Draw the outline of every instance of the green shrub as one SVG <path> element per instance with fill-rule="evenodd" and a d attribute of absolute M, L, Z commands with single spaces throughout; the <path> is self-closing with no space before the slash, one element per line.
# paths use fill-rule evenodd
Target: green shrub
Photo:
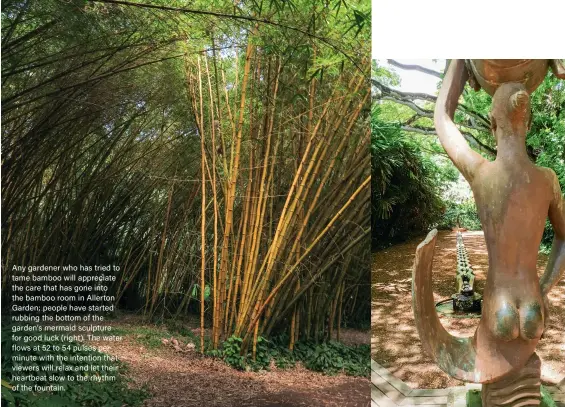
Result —
<path fill-rule="evenodd" d="M 311 341 L 302 341 L 295 344 L 294 356 L 296 361 L 301 361 L 306 368 L 326 374 L 335 374 L 341 372 L 353 376 L 368 376 L 370 372 L 370 345 L 347 346 L 339 342 L 331 341 L 318 344 Z"/>
<path fill-rule="evenodd" d="M 269 369 L 270 364 L 272 359 L 273 353 L 272 348 L 269 341 L 262 337 L 258 337 L 257 341 L 256 348 L 255 360 L 252 361 L 251 366 L 253 370 Z"/>
<path fill-rule="evenodd" d="M 237 369 L 241 370 L 245 369 L 246 363 L 246 358 L 241 355 L 241 351 L 242 339 L 236 336 L 232 336 L 225 341 L 224 342 L 222 347 L 223 353 L 222 351 L 223 360 L 229 365 Z"/>
<path fill-rule="evenodd" d="M 421 144 L 415 139 L 406 135 L 398 123 L 388 123 L 380 117 L 381 113 L 378 105 L 374 105 L 371 123 L 371 229 L 373 249 L 380 249 L 414 236 L 427 232 L 441 217 L 444 207 L 440 192 L 446 183 L 457 178 L 452 165 L 441 166 L 427 154 L 423 153 Z"/>
<path fill-rule="evenodd" d="M 255 361 L 252 356 L 252 349 L 249 349 L 247 355 L 241 355 L 242 338 L 232 336 L 223 342 L 220 350 L 209 350 L 205 353 L 209 356 L 220 358 L 229 365 L 239 370 L 269 370 L 272 360 L 276 367 L 282 369 L 294 367 L 299 361 L 308 369 L 331 375 L 342 372 L 352 376 L 368 376 L 370 372 L 370 345 L 349 346 L 333 341 L 318 343 L 311 341 L 301 341 L 296 343 L 292 352 L 288 348 L 288 335 L 282 335 L 270 341 L 262 337 L 258 337 L 256 350 Z"/>
<path fill-rule="evenodd" d="M 552 246 L 553 242 L 554 234 L 553 228 L 550 223 L 549 220 L 546 220 L 544 231 L 542 238 L 542 240 L 540 246 L 540 252 L 541 252 L 548 255 L 550 253 Z"/>
<path fill-rule="evenodd" d="M 329 343 L 323 343 L 318 345 L 306 360 L 304 364 L 307 368 L 315 371 L 326 372 L 330 374 L 334 374 L 340 371 L 344 368 L 344 360 L 340 353 L 335 351 Z"/>

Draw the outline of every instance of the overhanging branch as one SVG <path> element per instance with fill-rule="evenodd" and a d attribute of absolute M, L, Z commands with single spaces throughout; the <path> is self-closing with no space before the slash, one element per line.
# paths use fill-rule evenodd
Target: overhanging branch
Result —
<path fill-rule="evenodd" d="M 371 79 L 373 85 L 377 87 L 383 94 L 387 94 L 392 96 L 396 96 L 396 98 L 405 99 L 412 99 L 410 100 L 416 99 L 429 101 L 434 103 L 437 99 L 436 96 L 424 93 L 412 92 L 405 92 L 394 89 L 374 79 Z"/>
<path fill-rule="evenodd" d="M 401 129 L 404 131 L 409 132 L 418 133 L 426 135 L 437 135 L 437 132 L 432 128 L 426 128 L 417 126 L 403 125 L 402 124 Z"/>
<path fill-rule="evenodd" d="M 473 134 L 464 130 L 458 129 L 464 137 L 471 146 L 482 152 L 492 156 L 492 157 L 496 157 L 497 151 L 494 149 L 478 140 Z M 401 128 L 403 131 L 410 132 L 418 133 L 426 135 L 437 135 L 437 131 L 433 128 L 429 128 L 421 126 L 411 126 L 403 124 L 402 123 Z"/>
<path fill-rule="evenodd" d="M 419 116 L 424 117 L 432 118 L 433 120 L 433 111 L 421 108 L 418 106 L 413 102 L 409 100 L 405 100 L 401 99 L 401 100 L 388 96 L 384 96 L 380 99 L 383 100 L 387 100 L 404 105 L 409 107 L 416 112 Z"/>
<path fill-rule="evenodd" d="M 410 92 L 405 92 L 394 89 L 372 78 L 372 84 L 378 88 L 382 94 L 381 99 L 390 100 L 413 108 L 415 105 L 418 109 L 413 109 L 419 114 L 426 117 L 433 117 L 433 111 L 431 116 L 429 114 L 430 111 L 423 109 L 414 104 L 414 100 L 423 100 L 435 103 L 438 100 L 436 96 L 424 93 Z M 458 110 L 462 113 L 477 120 L 478 121 L 472 125 L 475 130 L 490 132 L 490 120 L 483 115 L 474 111 L 464 104 L 458 104 Z"/>
<path fill-rule="evenodd" d="M 422 72 L 436 77 L 441 79 L 443 75 L 439 72 L 419 65 L 413 64 L 403 64 L 395 60 L 391 59 L 387 59 L 388 63 L 391 65 L 407 70 L 414 70 Z"/>

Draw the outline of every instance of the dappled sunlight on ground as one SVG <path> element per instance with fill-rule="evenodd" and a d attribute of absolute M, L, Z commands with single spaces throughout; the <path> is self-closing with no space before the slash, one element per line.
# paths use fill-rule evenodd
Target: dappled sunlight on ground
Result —
<path fill-rule="evenodd" d="M 428 356 L 423 353 L 420 340 L 416 329 L 412 310 L 411 293 L 412 268 L 416 247 L 425 237 L 421 237 L 373 254 L 372 273 L 372 358 L 386 368 L 394 375 L 414 388 L 442 388 L 461 385 L 460 381 L 451 378 L 437 367 Z M 555 384 L 565 376 L 565 278 L 549 294 L 551 319 L 550 324 L 536 350 L 543 361 L 542 374 L 547 384 Z M 455 290 L 456 254 L 456 233 L 449 231 L 439 231 L 434 257 L 433 276 L 434 298 L 436 302 L 449 298 Z M 464 232 L 463 236 L 471 265 L 476 275 L 475 288 L 479 293 L 483 293 L 488 267 L 488 258 L 483 232 Z M 441 322 L 450 333 L 460 336 L 472 336 L 479 322 L 479 318 L 461 319 L 440 316 Z M 538 274 L 542 274 L 548 257 L 540 255 L 538 263 Z"/>
<path fill-rule="evenodd" d="M 132 379 L 135 386 L 147 385 L 153 395 L 143 406 L 148 407 L 166 407 L 203 406 L 220 407 L 243 406 L 255 407 L 274 406 L 288 407 L 303 406 L 352 406 L 370 406 L 369 379 L 362 377 L 351 377 L 343 375 L 328 376 L 305 369 L 299 364 L 294 368 L 278 369 L 273 365 L 270 371 L 253 372 L 237 371 L 219 360 L 201 356 L 198 351 L 178 352 L 167 346 L 160 346 L 149 348 L 138 341 L 135 333 L 126 334 L 123 342 L 90 343 L 109 347 L 106 353 L 114 355 L 129 365 L 128 376 Z M 118 320 L 108 323 L 118 329 L 144 328 L 159 329 L 152 325 L 144 324 L 139 317 L 124 316 Z M 341 333 L 345 342 L 352 344 L 367 343 L 370 334 L 345 328 Z M 198 320 L 189 325 L 198 326 Z M 200 331 L 195 328 L 192 332 L 196 334 Z"/>

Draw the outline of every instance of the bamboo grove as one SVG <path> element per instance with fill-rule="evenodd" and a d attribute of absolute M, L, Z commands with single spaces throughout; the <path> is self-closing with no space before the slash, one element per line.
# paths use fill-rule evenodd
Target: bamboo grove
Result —
<path fill-rule="evenodd" d="M 31 1 L 2 3 L 2 279 L 5 284 L 13 264 L 89 265 L 110 264 L 119 265 L 112 291 L 117 304 L 153 318 L 193 315 L 200 319 L 201 347 L 217 348 L 230 336 L 242 337 L 245 350 L 253 350 L 259 336 L 288 334 L 290 350 L 300 339 L 338 339 L 344 322 L 369 320 L 370 174 L 368 108 L 370 103 L 369 72 L 368 8 L 352 1 L 253 2 L 237 9 L 232 2 L 216 2 L 220 17 L 194 12 L 207 9 L 207 3 L 191 2 L 190 11 L 183 2 L 173 2 L 176 9 L 141 7 L 109 1 Z"/>

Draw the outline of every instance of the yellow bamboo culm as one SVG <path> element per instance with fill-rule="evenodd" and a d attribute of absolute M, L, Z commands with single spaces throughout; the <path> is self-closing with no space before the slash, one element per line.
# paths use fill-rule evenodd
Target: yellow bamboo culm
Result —
<path fill-rule="evenodd" d="M 198 81 L 199 88 L 200 114 L 198 124 L 201 142 L 201 174 L 202 178 L 201 182 L 202 186 L 201 215 L 201 265 L 200 288 L 200 349 L 201 353 L 204 353 L 205 333 L 205 289 L 206 253 L 206 169 L 205 139 L 203 131 L 203 108 L 202 87 L 200 73 L 200 57 L 197 58 L 199 70 Z"/>
<path fill-rule="evenodd" d="M 313 248 L 322 238 L 342 214 L 362 191 L 369 186 L 370 182 L 370 176 L 368 176 L 352 195 L 345 205 L 340 209 L 327 225 L 319 234 L 305 251 L 298 262 L 293 266 L 289 270 L 273 289 L 267 298 L 262 304 L 252 321 L 251 327 L 253 327 L 255 323 L 266 307 L 283 285 L 294 272 L 304 257 L 305 257 L 311 252 Z M 244 343 L 249 335 L 251 328 L 247 330 L 244 339 Z"/>
<path fill-rule="evenodd" d="M 230 169 L 230 175 L 229 185 L 226 189 L 228 195 L 227 198 L 225 213 L 225 222 L 221 255 L 220 274 L 220 279 L 224 278 L 227 268 L 229 238 L 233 219 L 233 209 L 239 168 L 242 136 L 244 123 L 244 116 L 246 101 L 246 92 L 250 68 L 254 47 L 249 39 L 247 47 L 240 102 L 239 120 L 238 121 L 233 164 Z M 213 347 L 217 350 L 219 338 L 219 332 L 213 333 Z"/>
<path fill-rule="evenodd" d="M 294 307 L 293 314 L 291 322 L 290 338 L 289 349 L 291 351 L 293 351 L 295 342 L 297 340 L 298 334 L 298 330 L 296 329 L 298 322 L 298 312 L 296 304 Z M 300 287 L 300 281 L 301 280 L 297 279 L 296 287 L 294 292 L 297 293 Z"/>
<path fill-rule="evenodd" d="M 336 339 L 339 343 L 340 340 L 341 326 L 342 311 L 343 299 L 344 288 L 343 283 L 340 287 L 339 294 L 339 299 L 338 301 L 339 305 L 337 317 L 337 334 Z"/>
<path fill-rule="evenodd" d="M 365 237 L 368 225 L 362 215 L 368 201 L 370 180 L 363 167 L 370 163 L 362 151 L 368 148 L 368 133 L 361 133 L 358 123 L 370 98 L 363 75 L 343 74 L 339 81 L 328 86 L 313 76 L 306 83 L 304 105 L 285 106 L 279 102 L 288 90 L 281 86 L 286 71 L 278 57 L 265 56 L 250 38 L 239 75 L 227 77 L 215 54 L 198 56 L 191 73 L 187 71 L 199 135 L 201 139 L 202 204 L 201 211 L 201 294 L 205 291 L 207 279 L 210 285 L 210 307 L 204 309 L 205 298 L 201 295 L 201 351 L 204 343 L 204 314 L 211 313 L 211 347 L 217 350 L 228 336 L 243 338 L 241 353 L 256 358 L 259 338 L 268 337 L 274 328 L 278 333 L 284 320 L 289 334 L 289 349 L 293 350 L 301 335 L 331 339 L 340 336 L 343 291 L 351 281 L 346 274 L 351 257 L 348 253 Z M 157 269 L 152 275 L 162 282 L 164 266 L 157 260 Z M 213 221 L 207 227 L 206 216 L 213 216 Z M 209 184 L 211 198 L 205 196 Z M 336 244 L 334 239 L 341 239 L 345 244 Z M 315 263 L 316 271 L 308 270 Z M 232 96 L 235 88 L 239 95 Z"/>

